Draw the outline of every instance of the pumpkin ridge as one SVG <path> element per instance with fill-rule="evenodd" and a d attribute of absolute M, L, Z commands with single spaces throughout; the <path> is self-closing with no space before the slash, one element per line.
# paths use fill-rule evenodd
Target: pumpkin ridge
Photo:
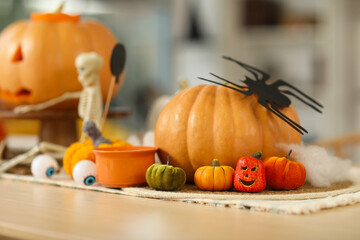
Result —
<path fill-rule="evenodd" d="M 280 183 L 285 181 L 286 180 L 285 177 L 286 175 L 284 174 L 287 164 L 284 166 L 283 161 L 278 159 L 275 156 L 275 161 L 276 171 L 274 175 L 275 175 L 276 183 L 276 184 L 280 184 Z M 277 173 L 280 172 L 281 172 L 281 175 Z"/>
<path fill-rule="evenodd" d="M 205 167 L 200 168 L 201 171 L 199 175 L 200 175 L 199 179 L 202 179 L 202 176 L 205 170 Z M 202 189 L 204 188 L 202 181 L 200 181 L 199 184 L 199 188 Z"/>
<path fill-rule="evenodd" d="M 171 175 L 170 173 L 171 179 L 171 185 L 169 186 L 174 186 L 175 177 L 173 176 L 176 174 L 176 170 L 173 168 L 171 168 Z"/>
<path fill-rule="evenodd" d="M 189 162 L 192 168 L 195 169 L 195 167 L 191 160 L 190 162 L 189 148 L 188 144 L 189 140 L 188 138 L 189 136 L 188 132 L 189 128 L 188 129 L 190 119 L 189 117 L 193 109 L 195 103 L 198 98 L 199 94 L 197 94 L 195 99 L 194 100 L 193 104 L 191 106 L 189 112 L 188 110 L 188 114 L 185 128 L 186 130 L 185 134 L 186 134 L 185 138 L 186 140 L 186 155 L 188 160 L 189 158 Z M 181 96 L 182 96 L 190 90 L 190 87 L 189 89 L 184 91 L 182 95 L 178 98 L 176 103 L 175 104 L 176 106 L 177 104 L 181 98 Z M 200 88 L 199 93 L 201 90 Z"/>
<path fill-rule="evenodd" d="M 288 175 L 290 166 L 290 162 L 288 160 L 283 171 L 282 176 L 282 182 L 285 184 L 283 185 L 288 185 Z M 286 161 L 286 159 L 281 160 L 284 161 Z"/>
<path fill-rule="evenodd" d="M 171 188 L 172 184 L 170 184 L 170 180 L 172 183 L 173 178 L 169 177 L 168 179 L 165 179 L 165 176 L 173 176 L 171 175 L 173 171 L 172 171 L 173 169 L 166 167 L 169 165 L 165 165 L 163 168 L 164 170 L 161 175 L 161 177 L 163 180 L 161 181 L 165 187 L 167 189 Z M 169 181 L 166 181 L 167 180 Z"/>
<path fill-rule="evenodd" d="M 160 181 L 156 181 L 156 180 L 160 180 L 158 179 L 162 178 L 163 174 L 165 171 L 165 167 L 161 166 L 159 168 L 155 169 L 156 171 L 154 177 L 156 179 L 155 181 L 157 187 L 159 187 L 160 184 L 161 186 Z"/>
<path fill-rule="evenodd" d="M 211 148 L 213 152 L 212 156 L 217 156 L 218 154 L 218 149 L 216 147 L 217 143 L 216 145 L 215 135 L 214 132 L 216 132 L 216 126 L 215 122 L 216 122 L 215 118 L 217 117 L 217 113 L 216 108 L 217 104 L 216 103 L 219 98 L 218 97 L 218 92 L 220 88 L 218 87 L 216 87 L 215 90 L 214 103 L 213 107 L 212 126 L 212 132 L 211 130 L 212 136 L 211 135 L 212 143 L 212 148 Z M 220 148 L 220 153 L 221 151 L 221 146 Z"/>
<path fill-rule="evenodd" d="M 267 184 L 271 185 L 268 183 L 268 178 L 272 178 L 274 174 L 275 165 L 276 163 L 276 159 L 273 158 L 275 157 L 272 157 L 267 160 L 265 161 L 270 163 L 266 164 L 268 165 L 268 169 L 265 169 L 269 171 L 266 171 L 267 180 Z M 270 171 L 268 170 L 269 168 L 270 170 Z M 269 186 L 271 187 L 273 186 Z"/>
<path fill-rule="evenodd" d="M 289 161 L 288 160 L 284 170 L 285 175 L 289 172 L 290 164 L 292 162 Z"/>
<path fill-rule="evenodd" d="M 154 166 L 152 170 L 154 172 L 150 175 L 152 180 L 153 181 L 151 181 L 154 188 L 157 188 L 158 186 L 158 182 L 156 181 L 157 177 L 156 178 L 157 174 L 157 173 L 159 169 Z"/>
<path fill-rule="evenodd" d="M 236 145 L 235 147 L 236 141 L 234 141 L 236 134 L 235 134 L 237 130 L 234 123 L 235 121 L 235 115 L 234 117 L 235 111 L 233 111 L 234 107 L 234 105 L 231 99 L 229 91 L 231 90 L 229 89 L 227 89 L 226 93 L 227 95 L 228 100 L 229 98 L 231 112 L 232 121 L 231 121 L 233 128 L 236 131 L 232 131 L 232 138 L 231 136 L 232 144 L 232 159 L 236 159 L 238 157 L 234 155 L 236 154 L 235 153 L 234 149 L 236 149 Z"/>
<path fill-rule="evenodd" d="M 301 170 L 303 170 L 303 166 L 302 164 L 300 165 L 301 164 L 296 164 L 296 162 L 292 163 L 296 166 L 297 177 L 299 178 L 302 176 L 302 172 L 304 172 L 305 172 L 305 179 L 306 181 L 306 171 L 304 168 L 304 171 Z M 297 188 L 301 187 L 301 186 L 305 183 L 303 182 L 302 181 L 302 185 L 298 186 L 300 185 L 296 185 Z M 300 163 L 299 161 L 298 163 Z"/>
<path fill-rule="evenodd" d="M 300 172 L 300 166 L 297 164 L 290 163 L 296 168 L 293 170 L 293 173 L 296 173 L 297 178 L 298 177 Z M 290 186 L 294 188 L 298 188 L 299 187 L 298 185 L 294 183 L 293 178 Z"/>
<path fill-rule="evenodd" d="M 225 171 L 224 167 L 220 166 L 222 170 L 223 174 L 223 181 L 224 179 L 221 189 L 224 189 L 226 186 L 225 187 L 226 183 L 226 178 Z"/>
<path fill-rule="evenodd" d="M 190 110 L 188 112 L 187 120 L 186 124 L 185 129 L 187 129 L 186 134 L 186 147 L 187 159 L 189 159 L 190 164 L 194 170 L 196 167 L 192 161 L 190 160 L 189 147 L 188 145 L 190 141 L 189 142 L 188 136 L 190 136 L 190 134 L 188 134 L 189 128 L 188 129 L 190 118 L 191 117 L 189 117 L 193 111 L 193 109 L 195 105 L 199 98 L 200 94 L 200 92 L 204 90 L 204 88 L 208 85 L 201 85 L 201 87 L 196 95 L 195 99 L 194 99 L 193 103 L 190 108 Z M 183 93 L 185 94 L 187 91 Z M 181 99 L 180 97 L 178 100 Z M 190 91 L 190 88 L 189 89 Z"/>
<path fill-rule="evenodd" d="M 215 168 L 217 167 L 212 167 L 213 173 L 213 190 L 217 189 L 216 188 L 215 174 Z"/>

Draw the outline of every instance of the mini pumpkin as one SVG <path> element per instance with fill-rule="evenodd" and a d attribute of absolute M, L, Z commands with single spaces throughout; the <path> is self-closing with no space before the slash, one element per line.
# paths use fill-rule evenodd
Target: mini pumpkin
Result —
<path fill-rule="evenodd" d="M 89 160 L 95 163 L 95 159 L 96 159 L 95 155 L 93 151 L 94 147 L 91 140 L 89 139 L 88 139 L 84 142 L 76 142 L 70 145 L 67 149 L 64 156 L 63 161 L 63 166 L 65 171 L 68 175 L 72 177 L 73 175 L 73 169 L 77 163 L 83 160 Z M 118 147 L 125 146 L 131 146 L 131 144 L 130 144 L 125 141 L 124 141 L 117 139 L 112 139 L 110 140 L 114 143 L 112 144 L 103 143 L 98 146 L 100 148 Z"/>
<path fill-rule="evenodd" d="M 223 191 L 231 189 L 233 184 L 234 169 L 229 166 L 220 166 L 219 159 L 213 159 L 211 166 L 203 166 L 196 170 L 194 178 L 195 184 L 198 188 L 202 190 L 217 191 Z"/>
<path fill-rule="evenodd" d="M 147 169 L 146 174 L 146 180 L 149 186 L 154 189 L 158 190 L 169 191 L 177 190 L 183 187 L 186 181 L 186 175 L 183 169 L 169 165 L 170 159 L 169 157 L 166 165 L 156 163 L 152 165 Z"/>
<path fill-rule="evenodd" d="M 261 155 L 261 152 L 255 152 L 252 156 L 244 157 L 240 158 L 235 171 L 234 184 L 235 189 L 244 192 L 259 192 L 264 190 L 266 186 L 265 168 L 263 163 L 260 159 Z"/>
<path fill-rule="evenodd" d="M 103 99 L 105 99 L 110 83 L 111 76 L 110 67 L 110 58 L 112 50 L 116 43 L 116 39 L 109 29 L 99 22 L 92 20 L 82 20 L 80 15 L 69 15 L 61 13 L 33 13 L 30 20 L 23 20 L 15 22 L 7 27 L 0 35 L 0 97 L 6 101 L 9 105 L 26 104 L 34 104 L 46 101 L 59 96 L 66 92 L 79 91 L 82 87 L 77 78 L 77 73 L 74 63 L 75 59 L 80 53 L 93 51 L 98 53 L 104 60 L 104 64 L 99 73 L 101 83 Z M 73 102 L 70 106 L 75 108 L 77 106 Z M 123 74 L 119 77 L 122 83 Z M 121 84 L 116 84 L 118 89 Z"/>
<path fill-rule="evenodd" d="M 183 168 L 186 172 L 188 181 L 193 181 L 194 173 L 199 167 L 207 165 L 207 159 L 219 158 L 223 160 L 222 164 L 235 168 L 238 161 L 238 156 L 248 156 L 257 151 L 261 151 L 264 157 L 281 156 L 287 154 L 282 148 L 278 147 L 278 143 L 293 144 L 301 144 L 301 135 L 285 122 L 258 103 L 256 95 L 248 96 L 222 86 L 206 85 L 198 85 L 184 90 L 177 94 L 164 108 L 158 118 L 155 133 L 155 146 L 159 148 L 159 155 L 162 162 L 166 162 L 166 155 L 172 155 L 172 165 Z M 282 113 L 295 122 L 300 123 L 295 108 L 291 105 L 285 108 L 279 108 Z"/>
<path fill-rule="evenodd" d="M 294 161 L 290 159 L 290 155 L 292 151 L 290 150 L 287 157 L 271 157 L 264 160 L 265 169 L 267 186 L 272 189 L 279 190 L 290 190 L 298 188 L 304 185 L 306 178 L 306 170 L 304 166 L 299 162 Z"/>

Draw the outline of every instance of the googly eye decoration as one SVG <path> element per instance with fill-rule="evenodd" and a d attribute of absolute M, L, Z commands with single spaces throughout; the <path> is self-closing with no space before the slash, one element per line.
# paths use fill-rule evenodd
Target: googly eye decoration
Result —
<path fill-rule="evenodd" d="M 50 178 L 59 168 L 58 162 L 52 157 L 48 155 L 44 154 L 40 155 L 39 155 L 34 158 L 31 164 L 31 171 L 32 175 L 36 178 Z"/>
<path fill-rule="evenodd" d="M 84 160 L 80 161 L 74 166 L 73 171 L 73 177 L 76 183 L 87 186 L 89 186 L 95 183 L 96 181 L 96 177 L 97 173 L 96 168 L 96 164 L 93 162 L 89 160 Z"/>

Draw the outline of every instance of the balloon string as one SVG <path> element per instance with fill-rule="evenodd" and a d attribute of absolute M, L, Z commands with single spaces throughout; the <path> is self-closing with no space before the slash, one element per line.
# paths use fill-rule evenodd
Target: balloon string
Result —
<path fill-rule="evenodd" d="M 112 76 L 109 88 L 107 97 L 105 106 L 103 115 L 100 126 L 100 131 L 103 130 L 104 125 L 107 117 L 110 103 L 114 88 L 116 79 L 115 80 L 115 76 Z"/>

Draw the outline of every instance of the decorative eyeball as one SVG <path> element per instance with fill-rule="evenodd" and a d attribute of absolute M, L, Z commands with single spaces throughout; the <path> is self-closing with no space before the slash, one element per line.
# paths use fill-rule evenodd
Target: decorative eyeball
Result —
<path fill-rule="evenodd" d="M 48 178 L 52 176 L 59 168 L 58 162 L 52 157 L 48 155 L 44 154 L 43 154 L 36 156 L 32 161 L 31 165 L 31 169 L 32 175 L 36 178 Z"/>
<path fill-rule="evenodd" d="M 95 163 L 89 160 L 84 160 L 80 161 L 74 166 L 73 171 L 73 177 L 76 183 L 88 186 L 94 184 L 96 181 L 96 176 L 97 174 L 96 167 Z"/>

